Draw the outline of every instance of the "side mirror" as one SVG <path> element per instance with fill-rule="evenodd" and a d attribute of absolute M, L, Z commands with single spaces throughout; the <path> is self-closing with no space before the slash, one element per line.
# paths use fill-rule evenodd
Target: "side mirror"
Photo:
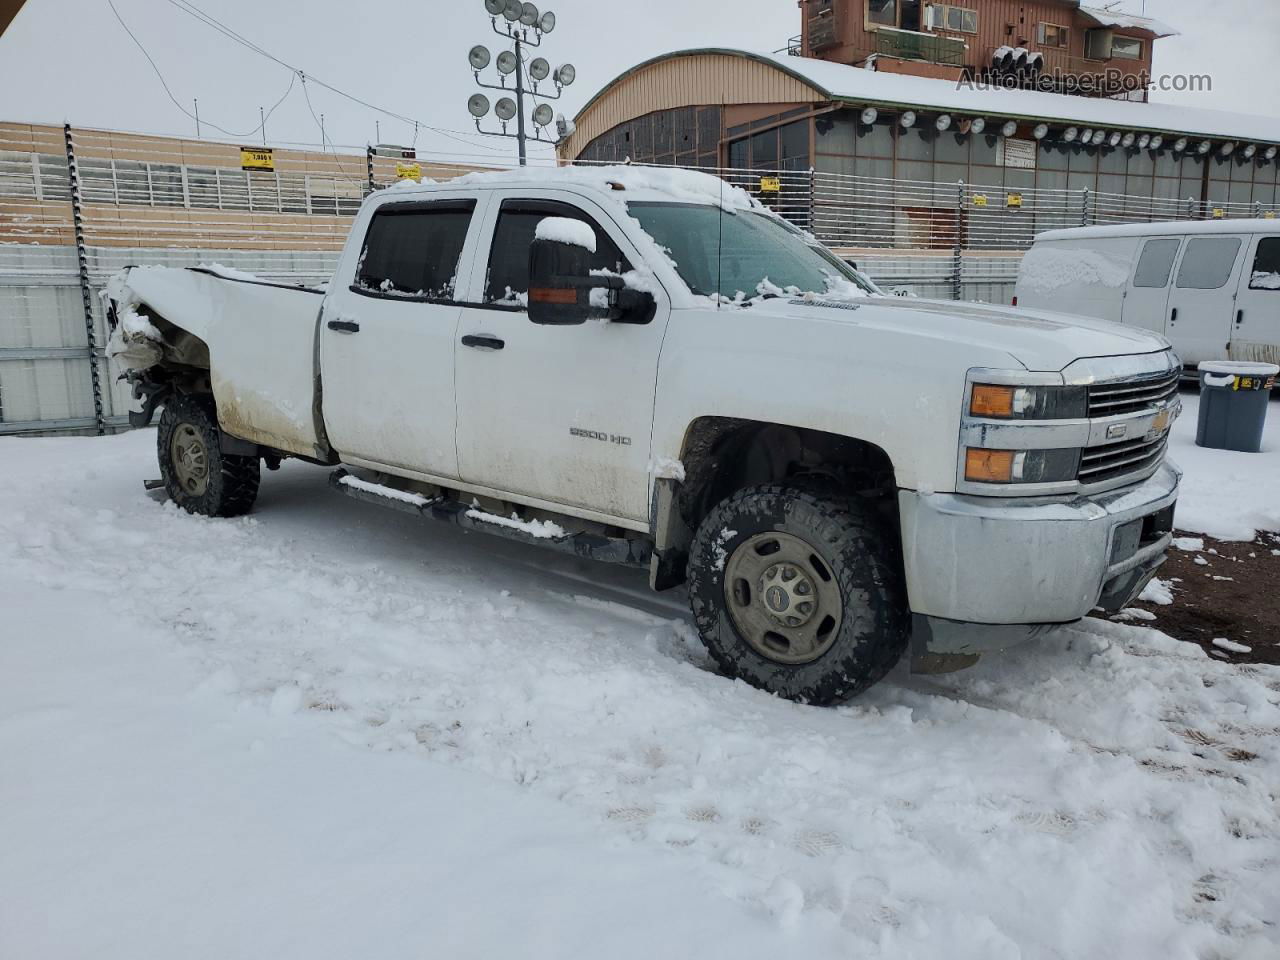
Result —
<path fill-rule="evenodd" d="M 638 324 L 648 323 L 654 316 L 656 304 L 651 294 L 627 288 L 620 276 L 591 275 L 591 252 L 579 245 L 547 239 L 534 239 L 530 249 L 530 288 L 528 292 L 528 315 L 532 322 L 545 325 L 577 325 L 592 319 Z"/>

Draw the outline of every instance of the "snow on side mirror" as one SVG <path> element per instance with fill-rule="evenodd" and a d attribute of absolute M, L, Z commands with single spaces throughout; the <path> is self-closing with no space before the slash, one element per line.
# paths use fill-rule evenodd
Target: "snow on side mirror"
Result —
<path fill-rule="evenodd" d="M 532 322 L 547 325 L 577 325 L 591 318 L 622 323 L 647 323 L 655 314 L 655 301 L 650 294 L 627 288 L 622 278 L 615 275 L 592 274 L 591 259 L 596 249 L 595 231 L 589 224 L 567 218 L 549 217 L 539 222 L 530 251 L 528 314 Z"/>

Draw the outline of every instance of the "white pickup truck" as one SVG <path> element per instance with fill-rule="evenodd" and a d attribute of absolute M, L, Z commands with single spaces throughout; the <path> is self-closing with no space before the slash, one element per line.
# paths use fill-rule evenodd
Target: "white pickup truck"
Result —
<path fill-rule="evenodd" d="M 1181 475 L 1165 459 L 1169 427 L 1179 411 L 1179 362 L 1160 335 L 1107 323 L 982 305 L 887 298 L 823 247 L 740 191 L 701 173 L 619 167 L 485 174 L 377 191 L 364 203 L 327 289 L 288 287 L 217 269 L 133 268 L 111 284 L 112 351 L 142 402 L 139 425 L 162 406 L 157 448 L 164 484 L 174 502 L 193 512 L 226 517 L 252 508 L 261 469 L 289 456 L 332 467 L 335 490 L 386 506 L 607 561 L 647 566 L 655 590 L 687 583 L 695 624 L 723 672 L 786 697 L 821 705 L 840 701 L 876 683 L 910 647 L 916 669 L 956 669 L 980 655 L 1131 601 L 1165 559 Z"/>

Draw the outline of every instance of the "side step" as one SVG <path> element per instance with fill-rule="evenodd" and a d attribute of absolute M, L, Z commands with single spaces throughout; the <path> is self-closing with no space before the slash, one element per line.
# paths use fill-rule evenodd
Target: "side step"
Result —
<path fill-rule="evenodd" d="M 647 542 L 586 533 L 549 535 L 545 526 L 536 534 L 532 525 L 482 512 L 460 501 L 439 497 L 432 498 L 365 481 L 340 468 L 330 475 L 330 486 L 343 495 L 428 519 L 447 522 L 460 527 L 597 561 L 637 567 L 648 567 L 653 548 Z"/>

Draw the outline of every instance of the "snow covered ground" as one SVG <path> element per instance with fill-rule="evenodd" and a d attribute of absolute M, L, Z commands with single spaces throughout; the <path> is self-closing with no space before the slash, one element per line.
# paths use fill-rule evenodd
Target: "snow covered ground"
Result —
<path fill-rule="evenodd" d="M 1226 664 L 1149 629 L 1095 621 L 947 678 L 912 677 L 903 669 L 849 707 L 801 708 L 714 675 L 676 597 L 648 595 L 641 576 L 438 525 L 408 525 L 401 515 L 332 495 L 325 470 L 296 465 L 266 476 L 256 513 L 237 522 L 198 519 L 145 496 L 140 483 L 156 473 L 151 431 L 103 439 L 0 440 L 0 956 L 17 958 L 258 957 L 638 957 L 1187 958 L 1275 958 L 1280 942 L 1280 670 Z M 1228 469 L 1232 482 L 1200 473 L 1219 456 L 1184 448 L 1190 408 L 1174 448 L 1189 477 L 1181 519 L 1197 529 L 1275 515 L 1280 435 L 1271 432 L 1271 454 Z"/>

